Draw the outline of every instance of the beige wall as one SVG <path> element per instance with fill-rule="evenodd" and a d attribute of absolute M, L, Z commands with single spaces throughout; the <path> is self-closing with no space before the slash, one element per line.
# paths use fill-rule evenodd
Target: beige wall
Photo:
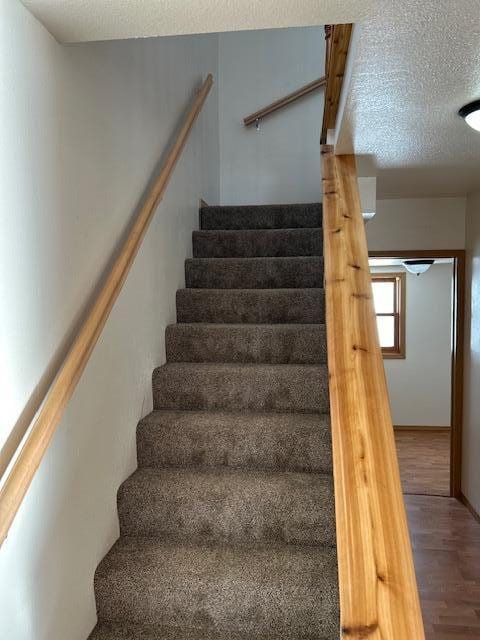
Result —
<path fill-rule="evenodd" d="M 384 363 L 391 405 L 393 424 L 404 426 L 423 426 L 446 427 L 450 426 L 451 387 L 451 340 L 453 264 L 435 264 L 424 274 L 419 277 L 406 272 L 405 284 L 406 290 L 406 359 L 385 359 Z M 372 273 L 406 271 L 400 266 L 394 267 L 372 267 Z"/>
<path fill-rule="evenodd" d="M 367 224 L 367 237 L 369 250 L 446 249 L 463 249 L 465 245 L 465 210 L 466 202 L 465 198 L 423 198 L 419 199 L 401 199 L 377 200 L 377 210 L 375 218 Z"/>
<path fill-rule="evenodd" d="M 463 436 L 462 491 L 476 510 L 480 514 L 480 361 L 480 192 L 469 196 L 467 203 L 466 234 L 466 283 L 465 346 L 464 412 Z"/>
<path fill-rule="evenodd" d="M 220 84 L 219 106 L 220 116 L 221 199 L 223 204 L 261 204 L 321 201 L 320 158 L 319 141 L 324 98 L 321 90 L 284 109 L 272 114 L 261 123 L 259 133 L 254 126 L 245 129 L 242 118 L 324 74 L 325 43 L 323 27 L 298 28 L 222 33 L 219 40 L 219 62 Z"/>
<path fill-rule="evenodd" d="M 404 425 L 448 426 L 450 422 L 451 284 L 452 268 L 446 265 L 436 265 L 426 274 L 418 278 L 407 274 L 407 359 L 403 361 L 385 360 L 385 366 L 389 387 L 394 423 Z M 465 218 L 466 198 L 457 197 L 453 198 L 428 198 L 377 200 L 377 214 L 366 226 L 369 251 L 448 249 L 463 249 L 465 245 Z"/>
<path fill-rule="evenodd" d="M 166 147 L 199 82 L 209 70 L 217 76 L 218 46 L 217 36 L 195 36 L 61 47 L 17 0 L 0 0 L 0 218 L 0 297 L 2 304 L 0 339 L 0 447 L 5 441 L 54 355 L 74 325 L 128 223 L 154 167 Z M 135 434 L 137 420 L 151 409 L 151 369 L 164 361 L 164 325 L 175 320 L 175 290 L 184 284 L 183 260 L 191 251 L 191 231 L 197 226 L 199 197 L 217 203 L 219 194 L 217 93 L 215 89 L 195 129 L 130 275 L 36 477 L 0 553 L 0 637 L 10 640 L 84 640 L 96 621 L 92 573 L 118 534 L 115 491 L 136 465 Z"/>

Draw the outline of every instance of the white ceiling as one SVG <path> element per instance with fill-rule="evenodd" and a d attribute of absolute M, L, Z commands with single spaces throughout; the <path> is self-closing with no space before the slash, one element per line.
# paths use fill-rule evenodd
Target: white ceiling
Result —
<path fill-rule="evenodd" d="M 378 175 L 377 188 L 379 197 L 461 195 L 480 188 L 480 135 L 469 129 L 456 114 L 463 104 L 480 96 L 480 0 L 281 0 L 94 0 L 23 0 L 24 4 L 38 17 L 59 41 L 72 42 L 148 36 L 227 31 L 244 29 L 315 25 L 344 22 L 362 23 L 340 138 L 340 150 L 373 157 Z"/>
<path fill-rule="evenodd" d="M 391 0 L 376 3 L 373 11 L 361 26 L 353 64 L 352 78 L 346 105 L 339 151 L 375 156 L 377 168 L 377 196 L 383 197 L 463 195 L 480 188 L 480 134 L 469 128 L 457 114 L 459 108 L 472 100 L 480 97 L 480 0 Z"/>
<path fill-rule="evenodd" d="M 349 22 L 354 15 L 355 21 L 363 19 L 370 11 L 375 0 L 167 0 L 22 0 L 24 5 L 35 15 L 60 42 L 71 42 L 199 33 L 297 26 L 321 25 L 330 22 Z"/>

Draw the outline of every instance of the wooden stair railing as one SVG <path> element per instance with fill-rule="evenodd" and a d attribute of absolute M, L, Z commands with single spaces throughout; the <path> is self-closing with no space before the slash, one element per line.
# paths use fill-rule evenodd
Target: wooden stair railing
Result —
<path fill-rule="evenodd" d="M 193 126 L 207 97 L 214 80 L 210 73 L 199 90 L 176 138 L 157 177 L 136 217 L 125 241 L 104 283 L 74 341 L 45 400 L 38 416 L 0 491 L 0 546 L 5 539 L 16 514 L 65 410 L 123 285 L 157 207 L 161 200 Z"/>
<path fill-rule="evenodd" d="M 323 180 L 323 215 L 327 334 L 336 512 L 341 624 L 341 637 L 358 640 L 425 640 L 400 478 L 383 363 L 377 334 L 365 231 L 362 217 L 354 156 L 335 156 L 331 147 L 322 147 Z"/>
<path fill-rule="evenodd" d="M 325 75 L 301 87 L 295 91 L 281 98 L 244 118 L 243 123 L 247 127 L 257 122 L 276 111 L 285 107 L 319 89 L 325 87 L 325 100 L 320 144 L 326 144 L 328 130 L 335 128 L 343 82 L 353 26 L 351 23 L 346 24 L 326 25 L 325 30 L 326 51 L 325 58 Z"/>
<path fill-rule="evenodd" d="M 353 26 L 352 24 L 337 24 L 325 26 L 326 42 L 326 63 L 325 63 L 327 82 L 325 92 L 324 111 L 323 116 L 321 138 L 321 144 L 326 144 L 328 130 L 335 128 L 340 99 Z"/>
<path fill-rule="evenodd" d="M 243 119 L 244 126 L 249 126 L 269 115 L 274 112 L 287 106 L 298 100 L 323 87 L 327 84 L 327 77 L 323 76 L 301 87 L 295 91 L 251 114 Z"/>

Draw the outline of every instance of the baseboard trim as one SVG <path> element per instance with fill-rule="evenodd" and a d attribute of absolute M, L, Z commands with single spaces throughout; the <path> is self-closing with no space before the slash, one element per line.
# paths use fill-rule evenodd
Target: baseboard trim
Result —
<path fill-rule="evenodd" d="M 461 501 L 475 519 L 480 523 L 480 516 L 472 505 L 462 492 L 459 496 L 460 503 Z"/>
<path fill-rule="evenodd" d="M 403 431 L 419 431 L 442 432 L 447 432 L 451 430 L 451 426 L 432 426 L 398 425 L 394 425 L 394 430 Z"/>

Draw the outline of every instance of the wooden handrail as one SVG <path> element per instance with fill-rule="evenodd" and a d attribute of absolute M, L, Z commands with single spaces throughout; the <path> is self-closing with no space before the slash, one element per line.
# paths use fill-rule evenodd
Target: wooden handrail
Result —
<path fill-rule="evenodd" d="M 255 112 L 244 118 L 243 122 L 245 126 L 248 126 L 276 111 L 285 107 L 303 97 L 325 86 L 327 82 L 326 75 L 301 87 L 295 91 Z"/>
<path fill-rule="evenodd" d="M 351 24 L 337 24 L 325 26 L 326 40 L 326 70 L 327 82 L 325 92 L 325 99 L 321 138 L 321 144 L 325 144 L 327 140 L 327 130 L 335 128 L 340 98 L 353 25 Z"/>
<path fill-rule="evenodd" d="M 337 532 L 340 601 L 342 638 L 354 639 L 425 640 L 403 498 L 383 363 L 377 333 L 365 232 L 361 212 L 354 156 L 335 156 L 331 147 L 323 147 L 323 214 L 327 335 Z"/>
<path fill-rule="evenodd" d="M 0 492 L 0 545 L 4 541 L 27 490 L 44 455 L 68 402 L 72 395 L 123 285 L 157 207 L 160 202 L 195 121 L 214 82 L 210 73 L 199 90 L 174 143 L 157 177 L 137 215 L 132 227 L 102 287 L 74 341 L 45 400 L 42 408 Z"/>

